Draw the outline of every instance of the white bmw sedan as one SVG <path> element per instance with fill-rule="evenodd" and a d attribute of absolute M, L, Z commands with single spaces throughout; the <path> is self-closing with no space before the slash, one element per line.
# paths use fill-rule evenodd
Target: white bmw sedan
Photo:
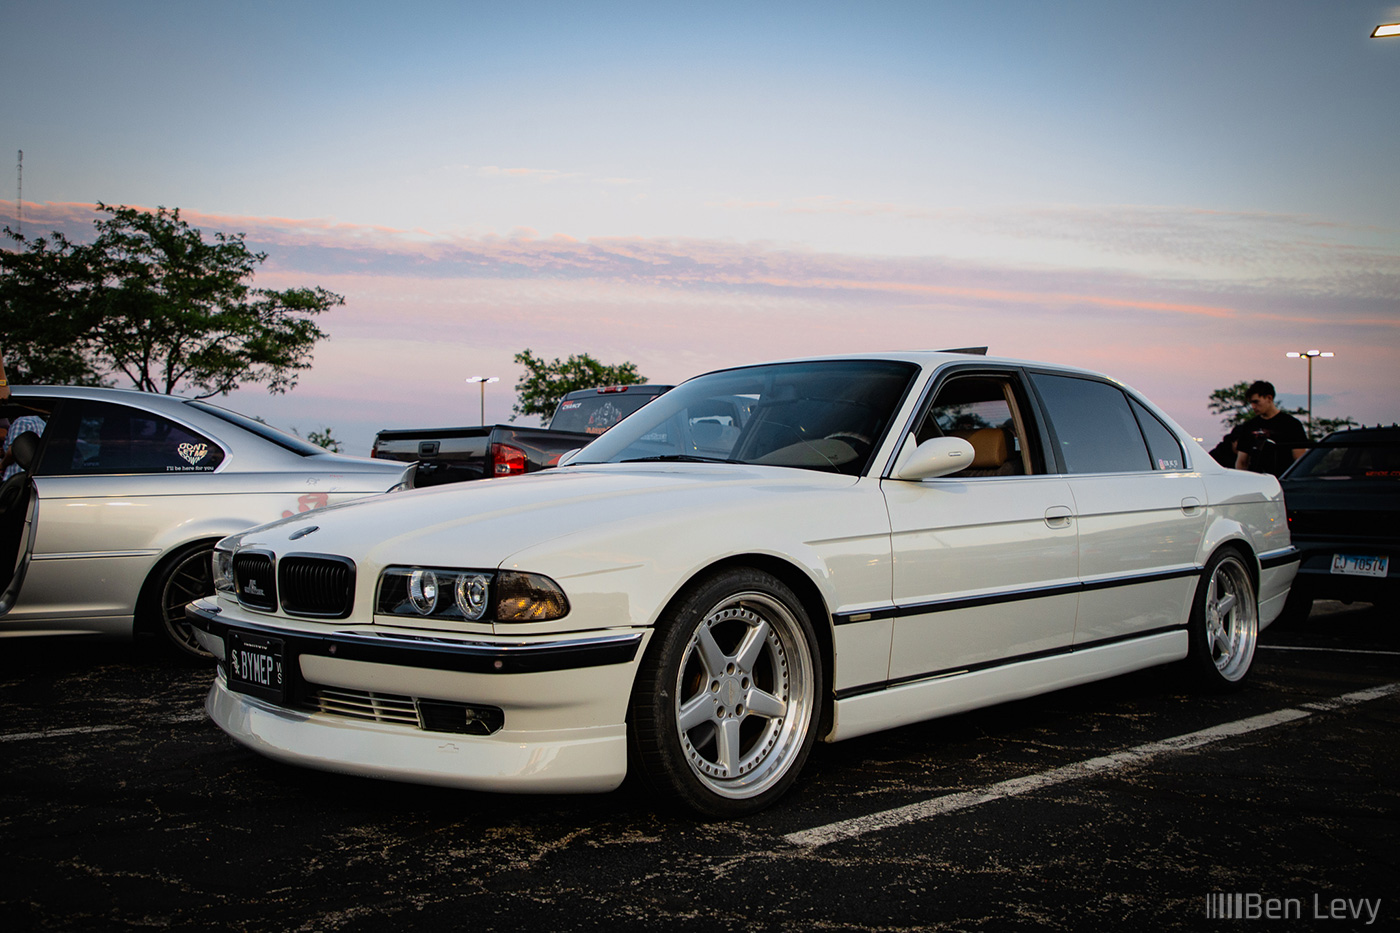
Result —
<path fill-rule="evenodd" d="M 209 657 L 196 640 L 183 610 L 189 601 L 214 592 L 209 569 L 213 545 L 225 535 L 282 517 L 385 491 L 411 482 L 412 465 L 339 456 L 266 425 L 205 402 L 126 390 L 90 388 L 15 387 L 11 398 L 0 404 L 0 415 L 8 420 L 14 473 L 0 485 L 0 637 L 153 633 L 186 654 Z"/>
<path fill-rule="evenodd" d="M 206 707 L 214 721 L 244 745 L 277 759 L 341 772 L 494 791 L 609 791 L 633 768 L 662 797 L 713 817 L 746 814 L 772 803 L 792 786 L 816 740 L 829 742 L 1175 661 L 1205 688 L 1233 688 L 1249 674 L 1259 630 L 1280 612 L 1296 566 L 1277 480 L 1222 468 L 1157 408 L 1109 377 L 1045 364 L 929 352 L 802 360 L 730 369 L 694 378 L 640 410 L 557 469 L 517 478 L 419 491 L 292 517 L 221 541 L 213 556 L 217 595 L 188 608 L 203 644 L 221 660 Z"/>

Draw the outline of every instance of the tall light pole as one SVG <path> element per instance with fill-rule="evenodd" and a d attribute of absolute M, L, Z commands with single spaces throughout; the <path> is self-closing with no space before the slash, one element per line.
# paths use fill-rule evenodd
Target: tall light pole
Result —
<path fill-rule="evenodd" d="M 1306 358 L 1308 365 L 1308 400 L 1307 404 L 1308 420 L 1308 431 L 1311 436 L 1313 424 L 1312 403 L 1313 389 L 1312 368 L 1313 360 L 1318 357 L 1330 358 L 1334 356 L 1334 352 L 1313 349 L 1305 351 L 1289 352 L 1285 355 L 1289 358 Z"/>
<path fill-rule="evenodd" d="M 472 376 L 465 379 L 466 383 L 480 383 L 481 426 L 485 427 L 484 410 L 484 393 L 486 384 L 498 382 L 500 377 Z"/>

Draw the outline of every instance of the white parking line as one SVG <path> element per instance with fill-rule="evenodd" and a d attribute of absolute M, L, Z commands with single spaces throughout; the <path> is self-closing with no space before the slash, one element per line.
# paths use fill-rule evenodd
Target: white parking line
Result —
<path fill-rule="evenodd" d="M 1289 708 L 1220 725 L 1046 771 L 867 815 L 785 835 L 783 840 L 795 846 L 811 848 L 1030 792 L 1058 784 L 1139 764 L 1163 754 L 1188 750 L 1229 738 L 1303 719 L 1317 712 L 1330 711 L 1400 693 L 1400 683 L 1392 683 L 1326 700 L 1303 704 L 1301 709 Z"/>
<path fill-rule="evenodd" d="M 1259 645 L 1258 650 L 1300 651 L 1342 653 L 1366 655 L 1391 656 L 1400 656 L 1400 651 L 1396 651 L 1365 649 L 1355 649 L 1320 647 L 1271 645 Z"/>

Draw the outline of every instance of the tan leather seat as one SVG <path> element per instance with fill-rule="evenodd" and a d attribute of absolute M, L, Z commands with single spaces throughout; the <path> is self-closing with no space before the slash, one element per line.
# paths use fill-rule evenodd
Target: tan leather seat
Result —
<path fill-rule="evenodd" d="M 1007 475 L 1019 472 L 1019 464 L 1011 460 L 1005 431 L 999 428 L 989 427 L 968 431 L 957 431 L 953 434 L 969 441 L 975 451 L 972 465 L 954 475 L 965 477 Z"/>

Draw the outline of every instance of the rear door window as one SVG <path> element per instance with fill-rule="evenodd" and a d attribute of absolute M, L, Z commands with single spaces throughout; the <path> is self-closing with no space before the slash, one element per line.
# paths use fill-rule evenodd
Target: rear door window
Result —
<path fill-rule="evenodd" d="M 1067 473 L 1077 474 L 1151 471 L 1153 465 L 1146 442 L 1124 392 L 1116 386 L 1091 379 L 1038 373 L 1032 375 L 1032 380 L 1045 406 L 1059 456 Z"/>

